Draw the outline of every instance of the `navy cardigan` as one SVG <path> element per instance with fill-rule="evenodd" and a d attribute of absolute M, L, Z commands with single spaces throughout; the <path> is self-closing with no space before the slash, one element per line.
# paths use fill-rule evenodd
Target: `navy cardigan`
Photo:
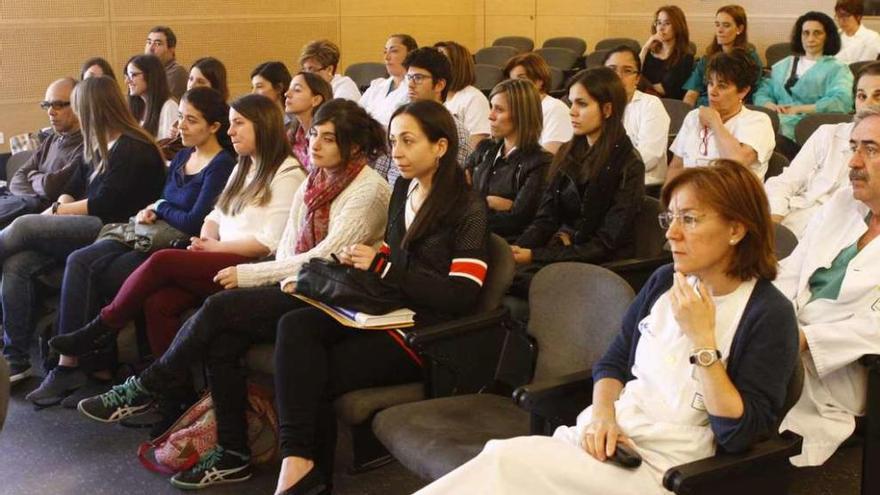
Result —
<path fill-rule="evenodd" d="M 744 404 L 743 416 L 736 419 L 709 415 L 709 421 L 719 447 L 728 452 L 743 451 L 755 442 L 775 432 L 780 420 L 778 416 L 786 397 L 788 383 L 798 359 L 798 324 L 792 303 L 769 281 L 759 279 L 752 293 L 733 338 L 727 363 L 727 373 L 740 394 Z M 613 378 L 625 383 L 635 378 L 631 373 L 640 336 L 638 325 L 650 312 L 657 299 L 672 287 L 674 270 L 671 264 L 657 270 L 642 289 L 625 314 L 621 330 L 605 354 L 595 365 L 592 372 L 594 381 L 604 378 Z"/>

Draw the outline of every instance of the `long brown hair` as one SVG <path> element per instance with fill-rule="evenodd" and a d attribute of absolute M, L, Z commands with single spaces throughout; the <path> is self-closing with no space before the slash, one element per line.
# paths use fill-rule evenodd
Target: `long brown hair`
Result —
<path fill-rule="evenodd" d="M 160 116 L 163 107 L 171 96 L 164 68 L 159 58 L 153 55 L 142 54 L 130 58 L 125 67 L 126 73 L 129 63 L 142 71 L 142 76 L 147 86 L 146 94 L 142 96 L 129 95 L 129 107 L 135 118 L 143 122 L 144 130 L 157 137 Z"/>
<path fill-rule="evenodd" d="M 291 153 L 290 146 L 286 138 L 282 112 L 276 103 L 267 97 L 255 94 L 248 94 L 237 99 L 230 104 L 231 108 L 248 120 L 252 122 L 255 136 L 255 151 L 253 156 L 240 156 L 233 177 L 218 199 L 217 206 L 223 213 L 234 215 L 240 213 L 243 208 L 248 205 L 262 206 L 270 202 L 272 193 L 270 185 L 278 169 Z M 245 186 L 246 179 L 251 167 L 256 167 L 256 177 Z"/>
<path fill-rule="evenodd" d="M 734 43 L 734 47 L 746 49 L 748 44 L 747 23 L 747 17 L 745 9 L 738 5 L 732 4 L 720 7 L 716 12 L 716 16 L 721 13 L 725 13 L 732 17 L 736 26 L 741 26 L 743 29 L 741 33 L 736 36 Z M 710 56 L 722 50 L 721 46 L 717 41 L 717 37 L 713 36 L 712 40 L 705 53 Z"/>
<path fill-rule="evenodd" d="M 684 12 L 678 6 L 672 5 L 666 5 L 658 8 L 655 13 L 654 18 L 654 22 L 656 23 L 661 12 L 665 13 L 668 18 L 674 33 L 674 41 L 672 50 L 669 56 L 664 63 L 667 67 L 676 65 L 688 51 L 690 41 L 689 34 L 689 30 Z M 661 50 L 662 45 L 658 43 L 651 48 L 652 53 L 657 53 Z M 652 23 L 651 28 L 652 35 L 657 32 L 656 25 Z"/>
<path fill-rule="evenodd" d="M 517 79 L 508 79 L 496 85 L 490 93 L 490 99 L 499 94 L 505 94 L 517 137 L 516 142 L 516 147 L 524 152 L 540 148 L 539 140 L 543 129 L 543 115 L 540 94 L 536 85 L 529 80 Z"/>
<path fill-rule="evenodd" d="M 459 91 L 470 85 L 474 84 L 476 80 L 476 71 L 473 56 L 465 46 L 453 41 L 442 41 L 435 44 L 434 47 L 444 49 L 450 61 L 452 72 L 452 79 L 447 83 L 448 91 L 454 93 Z"/>
<path fill-rule="evenodd" d="M 687 168 L 666 183 L 661 192 L 661 204 L 667 209 L 675 190 L 689 185 L 700 200 L 727 220 L 741 223 L 746 228 L 746 234 L 734 247 L 734 255 L 731 264 L 726 270 L 727 275 L 744 281 L 756 277 L 774 281 L 777 274 L 777 260 L 775 254 L 775 238 L 773 222 L 771 221 L 769 204 L 763 185 L 751 170 L 735 161 L 727 159 L 719 159 L 711 161 L 709 166 Z"/>

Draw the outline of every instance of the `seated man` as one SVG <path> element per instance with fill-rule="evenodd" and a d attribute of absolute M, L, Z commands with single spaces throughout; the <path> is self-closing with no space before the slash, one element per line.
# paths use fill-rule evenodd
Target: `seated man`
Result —
<path fill-rule="evenodd" d="M 866 371 L 857 361 L 863 354 L 880 353 L 880 265 L 877 261 L 880 254 L 880 181 L 880 109 L 872 107 L 861 111 L 856 117 L 850 143 L 853 155 L 849 163 L 849 186 L 838 190 L 814 216 L 796 250 L 782 262 L 776 285 L 795 304 L 800 330 L 800 350 L 805 372 L 804 389 L 799 401 L 783 421 L 780 430 L 790 430 L 804 437 L 802 454 L 792 458 L 792 463 L 799 466 L 819 465 L 825 462 L 854 430 L 855 416 L 864 414 L 867 382 Z"/>
<path fill-rule="evenodd" d="M 179 101 L 185 90 L 186 92 L 189 73 L 188 70 L 181 65 L 176 60 L 176 50 L 177 40 L 176 36 L 171 28 L 166 26 L 156 26 L 151 29 L 147 36 L 144 53 L 153 55 L 159 58 L 164 67 L 168 83 L 169 90 L 172 97 Z"/>
<path fill-rule="evenodd" d="M 74 78 L 64 78 L 51 83 L 46 91 L 45 99 L 40 106 L 47 111 L 52 131 L 27 162 L 22 165 L 8 181 L 8 188 L 0 190 L 0 228 L 5 227 L 20 215 L 41 212 L 58 199 L 61 189 L 67 182 L 83 155 L 83 139 L 80 130 L 80 124 L 70 105 L 72 91 L 77 83 Z"/>
<path fill-rule="evenodd" d="M 853 127 L 852 123 L 821 125 L 809 138 L 789 166 L 778 176 L 768 179 L 765 186 L 769 201 L 773 220 L 781 223 L 788 228 L 800 239 L 803 235 L 808 223 L 822 205 L 828 201 L 838 189 L 848 184 L 848 162 L 850 158 L 849 141 Z M 854 99 L 857 113 L 871 105 L 880 105 L 880 62 L 867 65 L 857 75 Z"/>
<path fill-rule="evenodd" d="M 332 86 L 334 98 L 345 98 L 359 103 L 361 94 L 355 82 L 349 77 L 337 73 L 341 54 L 337 45 L 328 40 L 315 40 L 304 46 L 300 55 L 299 61 L 303 71 L 315 73 L 327 81 Z"/>

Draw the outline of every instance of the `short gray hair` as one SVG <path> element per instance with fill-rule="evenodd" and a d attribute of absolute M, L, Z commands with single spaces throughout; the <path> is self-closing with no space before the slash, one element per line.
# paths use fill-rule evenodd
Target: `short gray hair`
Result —
<path fill-rule="evenodd" d="M 853 121 L 856 126 L 860 124 L 864 120 L 871 117 L 880 117 L 880 106 L 874 105 L 870 105 L 857 112 L 855 116 Z"/>

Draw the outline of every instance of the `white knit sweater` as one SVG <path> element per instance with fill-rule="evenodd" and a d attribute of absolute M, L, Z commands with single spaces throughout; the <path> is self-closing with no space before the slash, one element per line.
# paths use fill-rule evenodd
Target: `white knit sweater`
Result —
<path fill-rule="evenodd" d="M 337 253 L 343 248 L 358 243 L 376 246 L 380 244 L 384 236 L 390 192 L 389 184 L 370 167 L 366 166 L 350 184 L 331 203 L 327 236 L 312 249 L 304 253 L 294 254 L 300 228 L 304 223 L 306 211 L 304 197 L 307 181 L 303 182 L 295 194 L 283 235 L 277 249 L 275 260 L 259 263 L 242 264 L 237 266 L 238 285 L 243 288 L 267 285 L 281 281 L 281 287 L 295 280 L 301 265 L 313 257 L 329 259 L 331 253 Z"/>

